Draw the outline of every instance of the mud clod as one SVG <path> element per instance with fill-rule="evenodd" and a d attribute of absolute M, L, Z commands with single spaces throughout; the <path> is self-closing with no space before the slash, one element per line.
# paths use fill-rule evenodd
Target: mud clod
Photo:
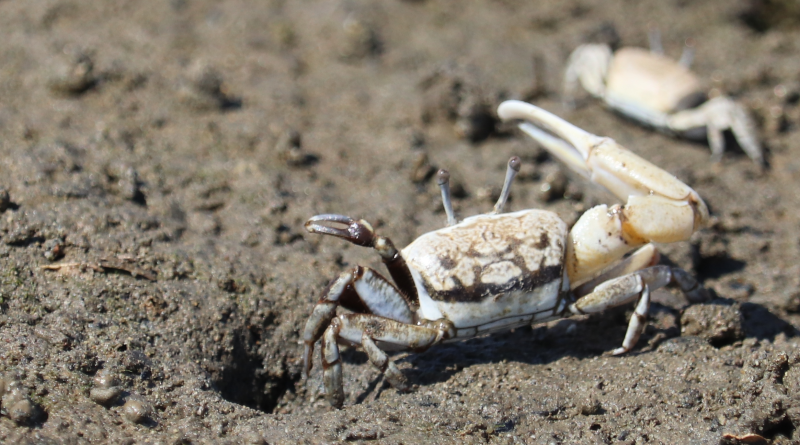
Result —
<path fill-rule="evenodd" d="M 97 80 L 94 75 L 94 63 L 91 57 L 86 54 L 78 54 L 72 60 L 64 61 L 60 61 L 55 57 L 57 66 L 53 69 L 53 73 L 48 83 L 49 89 L 54 93 L 60 95 L 78 95 L 87 91 L 95 84 Z"/>
<path fill-rule="evenodd" d="M 31 400 L 25 397 L 11 405 L 7 410 L 10 418 L 19 425 L 25 425 L 34 422 L 38 416 L 38 408 Z"/>
<path fill-rule="evenodd" d="M 95 402 L 101 405 L 106 406 L 111 406 L 118 400 L 122 393 L 122 390 L 118 387 L 111 387 L 107 388 L 94 388 L 90 390 L 90 398 Z"/>
<path fill-rule="evenodd" d="M 340 52 L 340 56 L 343 60 L 354 62 L 372 56 L 377 56 L 383 52 L 383 44 L 377 30 L 371 25 L 365 21 L 352 17 L 348 17 L 342 24 L 343 37 Z"/>
<path fill-rule="evenodd" d="M 216 67 L 201 61 L 197 61 L 189 67 L 185 76 L 180 82 L 177 91 L 179 100 L 189 108 L 198 111 L 208 111 L 232 109 L 241 107 L 241 100 L 230 94 L 221 73 Z"/>
<path fill-rule="evenodd" d="M 699 304 L 688 307 L 684 312 L 681 318 L 681 329 L 682 335 L 698 336 L 706 339 L 715 345 L 729 344 L 743 338 L 742 315 L 738 305 L 724 301 L 719 304 Z"/>

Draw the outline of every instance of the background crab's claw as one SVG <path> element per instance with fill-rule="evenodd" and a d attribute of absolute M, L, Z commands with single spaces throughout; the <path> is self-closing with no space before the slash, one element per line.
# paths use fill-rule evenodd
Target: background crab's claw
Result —
<path fill-rule="evenodd" d="M 356 245 L 368 247 L 373 247 L 375 237 L 373 228 L 369 223 L 363 220 L 355 220 L 347 216 L 335 214 L 324 214 L 311 217 L 306 223 L 305 227 L 309 232 L 335 236 L 346 240 Z"/>

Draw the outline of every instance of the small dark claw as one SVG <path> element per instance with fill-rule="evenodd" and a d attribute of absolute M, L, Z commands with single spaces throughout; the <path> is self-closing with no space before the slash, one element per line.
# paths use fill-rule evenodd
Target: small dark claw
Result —
<path fill-rule="evenodd" d="M 307 221 L 305 227 L 309 232 L 335 236 L 346 240 L 360 246 L 373 247 L 374 233 L 372 228 L 366 221 L 362 220 L 357 221 L 347 216 L 334 214 L 323 214 L 314 216 Z"/>
<path fill-rule="evenodd" d="M 314 344 L 312 343 L 306 342 L 304 351 L 303 362 L 303 378 L 308 379 L 310 372 L 312 368 L 312 359 L 314 348 Z"/>

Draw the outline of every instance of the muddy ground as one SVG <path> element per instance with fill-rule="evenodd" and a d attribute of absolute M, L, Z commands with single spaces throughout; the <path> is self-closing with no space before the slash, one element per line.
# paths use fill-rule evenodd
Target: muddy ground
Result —
<path fill-rule="evenodd" d="M 0 443 L 385 443 L 389 444 L 504 443 L 798 443 L 800 421 L 800 292 L 800 159 L 796 158 L 800 120 L 800 16 L 792 1 L 443 1 L 156 1 L 0 0 L 0 187 L 0 393 Z M 529 99 L 594 133 L 608 135 L 687 182 L 707 200 L 714 222 L 687 242 L 662 247 L 663 262 L 686 268 L 714 293 L 714 301 L 692 306 L 674 289 L 657 291 L 649 325 L 634 352 L 619 358 L 606 354 L 621 343 L 631 308 L 441 346 L 420 354 L 394 356 L 415 387 L 405 395 L 392 389 L 358 349 L 344 352 L 345 409 L 333 411 L 323 399 L 318 361 L 309 381 L 302 380 L 300 331 L 326 282 L 350 265 L 382 266 L 374 252 L 305 232 L 303 222 L 314 214 L 333 212 L 366 218 L 399 246 L 446 222 L 433 173 L 440 166 L 451 170 L 459 215 L 487 212 L 499 192 L 507 158 L 516 153 L 525 162 L 509 208 L 550 208 L 571 224 L 587 207 L 610 200 L 561 172 L 560 166 L 511 127 L 495 125 L 492 109 L 504 98 Z M 572 112 L 560 105 L 560 81 L 568 53 L 583 41 L 600 40 L 645 47 L 649 25 L 659 26 L 667 53 L 677 57 L 687 36 L 696 41 L 695 70 L 716 93 L 729 93 L 751 109 L 767 150 L 768 167 L 763 173 L 736 147 L 717 165 L 711 164 L 707 144 L 677 140 L 639 127 L 587 100 Z"/>

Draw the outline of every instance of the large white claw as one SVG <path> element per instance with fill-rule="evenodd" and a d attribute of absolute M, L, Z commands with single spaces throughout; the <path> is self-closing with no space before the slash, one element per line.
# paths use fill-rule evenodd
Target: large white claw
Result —
<path fill-rule="evenodd" d="M 525 121 L 518 127 L 575 171 L 593 182 L 604 187 L 627 204 L 622 207 L 599 206 L 589 211 L 578 221 L 570 234 L 573 242 L 568 247 L 568 272 L 573 283 L 584 280 L 636 247 L 651 242 L 669 243 L 688 239 L 690 235 L 708 222 L 708 210 L 704 202 L 694 190 L 670 174 L 619 145 L 612 139 L 591 134 L 536 106 L 520 101 L 505 101 L 498 107 L 498 116 L 504 120 L 519 119 Z"/>
<path fill-rule="evenodd" d="M 659 195 L 670 200 L 690 202 L 696 209 L 697 216 L 694 228 L 696 230 L 703 226 L 708 218 L 708 211 L 704 202 L 695 191 L 672 175 L 621 146 L 612 139 L 591 134 L 548 112 L 531 104 L 520 101 L 511 100 L 501 103 L 498 109 L 498 116 L 503 120 L 519 119 L 526 121 L 518 125 L 520 129 L 541 144 L 552 154 L 561 160 L 572 169 L 593 182 L 606 188 L 624 202 L 631 196 Z"/>

